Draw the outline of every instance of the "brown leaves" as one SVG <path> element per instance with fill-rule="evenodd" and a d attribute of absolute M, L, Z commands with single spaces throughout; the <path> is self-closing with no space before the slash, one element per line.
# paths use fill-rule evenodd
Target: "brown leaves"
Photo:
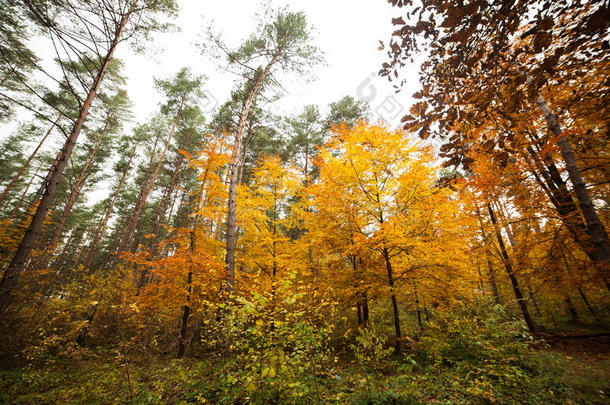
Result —
<path fill-rule="evenodd" d="M 400 17 L 394 18 L 392 18 L 392 24 L 395 25 L 406 25 L 406 23 L 401 15 Z"/>
<path fill-rule="evenodd" d="M 534 36 L 533 47 L 535 53 L 539 53 L 550 46 L 552 42 L 552 34 L 547 31 L 540 31 Z"/>
<path fill-rule="evenodd" d="M 586 31 L 590 34 L 594 34 L 607 28 L 610 21 L 610 7 L 602 7 L 596 11 L 589 17 L 585 26 Z"/>

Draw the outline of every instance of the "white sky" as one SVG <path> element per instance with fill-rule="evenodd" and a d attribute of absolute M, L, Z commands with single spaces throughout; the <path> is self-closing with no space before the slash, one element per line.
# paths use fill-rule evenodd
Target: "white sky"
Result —
<path fill-rule="evenodd" d="M 293 11 L 304 11 L 310 24 L 315 28 L 315 44 L 325 52 L 326 65 L 314 67 L 313 73 L 317 80 L 307 83 L 296 77 L 288 77 L 281 82 L 287 93 L 271 107 L 276 114 L 297 114 L 305 104 L 317 104 L 325 112 L 328 104 L 349 94 L 357 98 L 368 98 L 372 110 L 394 126 L 398 125 L 400 117 L 405 113 L 411 101 L 409 96 L 417 86 L 417 70 L 412 68 L 413 85 L 396 95 L 388 81 L 374 75 L 386 59 L 385 51 L 378 51 L 379 39 L 387 43 L 393 29 L 391 18 L 396 16 L 399 10 L 380 0 L 293 0 L 270 2 L 274 7 L 286 5 Z M 262 2 L 249 0 L 220 1 L 216 0 L 179 0 L 180 14 L 174 24 L 180 28 L 179 32 L 158 34 L 148 46 L 145 54 L 135 54 L 128 46 L 118 49 L 116 55 L 124 61 L 128 93 L 134 105 L 135 120 L 141 122 L 154 113 L 160 100 L 153 87 L 153 77 L 169 77 L 184 66 L 190 67 L 193 72 L 208 76 L 204 91 L 211 96 L 203 107 L 208 114 L 217 103 L 222 103 L 228 98 L 236 77 L 218 69 L 215 63 L 202 54 L 196 44 L 203 41 L 208 25 L 220 31 L 228 44 L 236 46 L 256 28 L 255 15 Z"/>
<path fill-rule="evenodd" d="M 397 128 L 401 118 L 407 111 L 412 101 L 410 96 L 418 87 L 418 67 L 404 68 L 401 75 L 410 81 L 397 95 L 388 79 L 376 77 L 381 65 L 387 59 L 385 51 L 378 50 L 380 40 L 387 44 L 394 27 L 390 19 L 399 15 L 400 10 L 381 0 L 270 0 L 272 7 L 288 6 L 289 10 L 305 12 L 308 22 L 314 29 L 314 44 L 324 52 L 326 63 L 312 68 L 314 80 L 307 82 L 295 76 L 279 78 L 286 92 L 280 99 L 267 107 L 275 114 L 296 115 L 308 104 L 318 104 L 323 115 L 327 113 L 329 103 L 337 101 L 346 95 L 368 100 L 375 119 L 380 118 Z M 204 92 L 211 97 L 203 102 L 202 108 L 208 120 L 217 106 L 227 100 L 237 77 L 218 68 L 217 63 L 204 56 L 197 44 L 203 42 L 209 25 L 217 32 L 221 32 L 226 44 L 236 47 L 256 29 L 256 15 L 264 1 L 242 0 L 225 1 L 219 0 L 178 0 L 180 14 L 172 23 L 180 30 L 157 34 L 147 43 L 143 54 L 136 54 L 133 49 L 125 44 L 118 48 L 115 56 L 123 61 L 128 93 L 133 105 L 133 121 L 125 125 L 126 131 L 147 120 L 157 112 L 161 97 L 154 89 L 154 78 L 170 77 L 183 67 L 188 67 L 195 73 L 207 76 Z M 32 46 L 35 52 L 49 62 L 54 55 L 47 42 L 34 40 Z M 105 195 L 106 182 L 102 182 L 89 197 L 92 203 Z M 0 138 L 5 137 L 16 128 L 17 122 L 0 124 Z M 64 141 L 55 133 L 55 140 L 46 144 L 54 150 Z M 32 114 L 23 110 L 17 115 L 18 121 L 28 121 Z M 32 139 L 31 149 L 35 147 L 39 139 Z M 81 135 L 78 143 L 84 142 Z"/>

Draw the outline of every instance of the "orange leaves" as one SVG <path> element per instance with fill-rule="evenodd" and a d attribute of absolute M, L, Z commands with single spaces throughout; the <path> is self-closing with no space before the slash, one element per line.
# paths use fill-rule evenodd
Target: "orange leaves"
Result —
<path fill-rule="evenodd" d="M 316 246 L 320 253 L 331 257 L 338 254 L 339 258 L 335 260 L 329 278 L 352 290 L 354 277 L 359 285 L 374 285 L 377 290 L 387 284 L 382 277 L 385 271 L 381 252 L 386 248 L 396 264 L 395 271 L 399 286 L 406 275 L 437 280 L 448 280 L 465 272 L 466 241 L 465 236 L 471 218 L 462 214 L 459 201 L 449 188 L 436 189 L 437 169 L 431 149 L 422 147 L 405 133 L 361 122 L 351 130 L 343 126 L 334 129 L 334 137 L 321 148 L 318 158 L 320 173 L 318 181 L 309 187 L 313 212 L 308 222 L 310 237 L 318 240 L 324 246 Z M 346 261 L 341 264 L 341 257 L 354 256 L 363 260 L 357 275 Z M 449 281 L 443 281 L 443 286 L 432 283 L 435 287 L 444 288 Z"/>

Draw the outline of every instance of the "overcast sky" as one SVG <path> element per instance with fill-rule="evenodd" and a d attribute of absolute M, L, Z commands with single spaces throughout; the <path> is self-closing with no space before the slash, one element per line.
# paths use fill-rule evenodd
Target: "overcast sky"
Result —
<path fill-rule="evenodd" d="M 297 114 L 305 104 L 318 104 L 325 113 L 328 103 L 338 100 L 346 95 L 368 100 L 373 112 L 395 126 L 410 104 L 411 88 L 396 95 L 388 81 L 375 76 L 385 58 L 385 52 L 378 50 L 379 40 L 387 42 L 393 29 L 391 18 L 396 16 L 398 10 L 381 0 L 291 0 L 270 2 L 275 7 L 287 5 L 292 11 L 304 11 L 310 24 L 315 28 L 315 43 L 325 54 L 326 64 L 313 68 L 314 81 L 306 82 L 297 77 L 287 77 L 281 82 L 287 93 L 272 106 L 274 113 Z M 220 70 L 212 60 L 202 54 L 197 44 L 204 40 L 207 29 L 211 24 L 215 31 L 220 31 L 228 44 L 236 46 L 256 28 L 255 14 L 261 7 L 261 1 L 243 0 L 224 1 L 212 0 L 179 0 L 180 14 L 174 22 L 180 31 L 160 34 L 149 44 L 144 54 L 136 54 L 128 47 L 119 48 L 116 55 L 124 61 L 128 93 L 133 103 L 135 120 L 141 122 L 155 113 L 160 98 L 153 87 L 153 77 L 169 77 L 184 66 L 190 67 L 193 72 L 208 76 L 204 91 L 210 96 L 203 107 L 209 114 L 217 104 L 225 101 L 233 87 L 234 76 Z M 415 87 L 417 82 L 416 69 L 412 69 L 412 82 Z"/>
<path fill-rule="evenodd" d="M 296 115 L 308 104 L 317 104 L 324 115 L 328 110 L 328 104 L 348 95 L 369 102 L 375 120 L 380 118 L 396 128 L 412 102 L 410 95 L 418 88 L 417 66 L 405 68 L 402 75 L 410 80 L 401 92 L 396 94 L 390 82 L 377 76 L 382 63 L 387 60 L 385 52 L 378 49 L 380 40 L 387 43 L 393 30 L 391 19 L 401 11 L 392 7 L 384 0 L 273 0 L 269 3 L 275 8 L 286 6 L 292 11 L 303 11 L 314 30 L 314 43 L 325 54 L 325 63 L 312 69 L 313 80 L 309 81 L 294 76 L 279 78 L 286 92 L 268 108 L 277 115 Z M 256 29 L 256 13 L 261 10 L 262 1 L 246 0 L 178 0 L 180 11 L 173 23 L 178 29 L 156 35 L 146 45 L 144 53 L 138 54 L 130 47 L 123 44 L 114 55 L 123 61 L 127 90 L 133 106 L 133 121 L 125 124 L 126 131 L 146 121 L 157 112 L 161 97 L 154 88 L 154 78 L 170 77 L 183 67 L 189 67 L 193 72 L 208 77 L 203 91 L 209 96 L 201 106 L 208 120 L 217 106 L 227 100 L 237 77 L 220 69 L 214 61 L 203 55 L 198 45 L 204 41 L 209 27 L 220 33 L 227 44 L 236 47 Z M 54 55 L 48 41 L 33 39 L 32 49 L 46 61 L 50 71 L 59 69 L 50 63 Z M 17 121 L 29 121 L 32 117 L 29 111 L 21 111 L 17 116 L 18 120 L 1 124 L 0 138 L 5 137 L 17 128 Z M 56 132 L 52 141 L 47 142 L 44 149 L 56 150 L 64 139 Z M 92 203 L 103 196 L 108 185 L 102 182 L 94 193 L 89 195 Z M 32 139 L 30 147 L 34 148 L 39 139 Z"/>

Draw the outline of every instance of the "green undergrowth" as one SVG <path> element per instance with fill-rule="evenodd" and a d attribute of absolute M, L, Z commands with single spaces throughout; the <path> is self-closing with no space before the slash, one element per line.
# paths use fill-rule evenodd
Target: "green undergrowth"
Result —
<path fill-rule="evenodd" d="M 61 352 L 38 351 L 36 356 L 29 356 L 27 347 L 0 369 L 0 403 L 18 404 L 275 404 L 604 404 L 610 401 L 610 364 L 607 353 L 607 339 L 553 341 L 536 339 L 528 333 L 521 319 L 507 313 L 499 306 L 481 305 L 460 311 L 431 313 L 423 329 L 402 342 L 403 354 L 395 353 L 381 323 L 338 332 L 331 324 L 321 327 L 299 315 L 299 311 L 271 312 L 270 299 L 257 295 L 252 302 L 244 302 L 228 314 L 217 338 L 203 339 L 192 355 L 179 360 L 135 344 L 109 350 L 105 346 L 82 348 L 75 344 L 65 345 Z M 270 314 L 279 314 L 284 321 L 278 321 Z"/>
<path fill-rule="evenodd" d="M 235 387 L 233 381 L 227 377 L 231 372 L 231 359 L 215 359 L 213 355 L 203 359 L 188 358 L 180 360 L 161 358 L 145 362 L 103 352 L 84 352 L 81 359 L 52 358 L 42 365 L 0 370 L 0 402 L 19 404 L 120 404 L 257 403 L 420 404 L 430 403 L 447 404 L 493 403 L 500 404 L 566 404 L 607 403 L 608 398 L 610 363 L 606 360 L 592 365 L 583 359 L 545 350 L 531 350 L 523 357 L 509 361 L 504 364 L 465 361 L 417 362 L 416 356 L 390 357 L 366 366 L 354 359 L 349 361 L 340 359 L 326 372 L 315 374 L 302 373 L 296 383 L 299 387 L 291 397 L 280 397 L 274 389 L 274 384 L 281 384 L 270 377 L 268 384 L 262 384 L 249 392 L 242 387 Z"/>

